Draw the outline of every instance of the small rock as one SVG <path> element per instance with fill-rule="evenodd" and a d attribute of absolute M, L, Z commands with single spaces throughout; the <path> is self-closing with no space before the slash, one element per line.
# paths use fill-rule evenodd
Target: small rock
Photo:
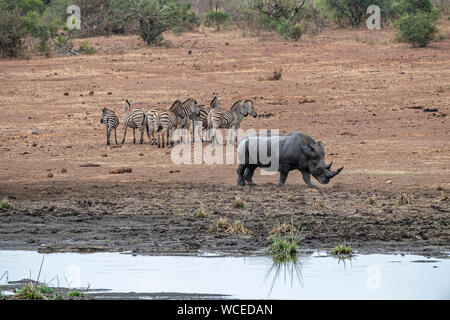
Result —
<path fill-rule="evenodd" d="M 49 178 L 53 178 L 53 173 L 49 172 L 47 176 Z"/>
<path fill-rule="evenodd" d="M 61 171 L 61 173 L 67 173 L 67 169 L 66 168 L 62 168 Z"/>
<path fill-rule="evenodd" d="M 68 92 L 64 92 L 64 96 L 69 96 L 69 93 Z"/>
<path fill-rule="evenodd" d="M 91 95 L 94 95 L 94 91 L 90 91 L 89 94 L 89 95 L 93 96 Z"/>
<path fill-rule="evenodd" d="M 37 145 L 36 141 L 35 143 L 34 141 L 32 144 L 32 147 L 36 147 Z"/>
<path fill-rule="evenodd" d="M 392 184 L 393 183 L 392 180 L 388 180 L 387 179 L 386 184 Z"/>
<path fill-rule="evenodd" d="M 35 131 L 30 132 L 34 135 L 39 135 L 39 132 Z"/>
<path fill-rule="evenodd" d="M 103 157 L 107 157 L 109 155 L 105 154 L 102 154 Z"/>
<path fill-rule="evenodd" d="M 172 170 L 170 171 L 168 172 L 170 173 L 180 173 L 180 170 Z"/>

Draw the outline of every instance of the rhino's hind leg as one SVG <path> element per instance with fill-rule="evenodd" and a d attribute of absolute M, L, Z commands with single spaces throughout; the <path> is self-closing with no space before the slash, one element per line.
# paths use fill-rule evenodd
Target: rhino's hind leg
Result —
<path fill-rule="evenodd" d="M 318 187 L 314 185 L 311 181 L 311 177 L 310 172 L 306 171 L 301 171 L 303 178 L 303 179 L 307 185 L 308 188 L 316 188 Z"/>
<path fill-rule="evenodd" d="M 249 165 L 245 170 L 244 174 L 244 178 L 249 186 L 253 186 L 256 185 L 253 181 L 252 179 L 255 171 L 257 167 L 256 165 Z"/>
<path fill-rule="evenodd" d="M 247 165 L 243 164 L 240 164 L 238 167 L 237 172 L 238 176 L 237 181 L 236 181 L 238 185 L 245 186 L 246 184 L 244 177 L 244 172 L 246 171 Z"/>

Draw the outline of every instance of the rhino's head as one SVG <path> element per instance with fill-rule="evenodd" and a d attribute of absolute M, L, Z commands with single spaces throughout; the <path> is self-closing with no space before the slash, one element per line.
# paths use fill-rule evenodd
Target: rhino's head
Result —
<path fill-rule="evenodd" d="M 325 153 L 323 144 L 320 140 L 317 144 L 312 144 L 308 143 L 308 151 L 309 161 L 308 165 L 310 173 L 312 174 L 314 178 L 322 184 L 328 184 L 332 178 L 339 174 L 342 171 L 343 167 L 342 167 L 335 171 L 331 170 L 332 163 L 328 164 L 325 163 Z"/>

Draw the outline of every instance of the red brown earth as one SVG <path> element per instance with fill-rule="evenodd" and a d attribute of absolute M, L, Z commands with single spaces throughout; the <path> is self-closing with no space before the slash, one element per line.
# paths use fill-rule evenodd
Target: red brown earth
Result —
<path fill-rule="evenodd" d="M 0 95 L 1 99 L 0 136 L 0 194 L 8 197 L 16 208 L 0 211 L 0 248 L 59 250 L 134 250 L 141 253 L 168 252 L 194 252 L 198 250 L 251 251 L 266 248 L 270 231 L 277 223 L 291 223 L 298 226 L 302 248 L 325 248 L 345 242 L 362 251 L 411 250 L 431 254 L 448 250 L 450 246 L 449 216 L 450 164 L 449 114 L 450 96 L 450 39 L 433 43 L 428 48 L 414 49 L 395 41 L 392 30 L 326 30 L 318 36 L 306 36 L 301 42 L 267 41 L 242 37 L 238 31 L 188 33 L 181 36 L 167 35 L 170 47 L 145 47 L 137 36 L 86 39 L 100 52 L 89 56 L 0 60 Z M 306 190 L 300 173 L 290 173 L 286 190 L 275 187 L 278 177 L 255 175 L 256 188 L 235 186 L 236 165 L 173 165 L 169 149 L 159 149 L 146 143 L 133 145 L 130 130 L 125 145 L 107 147 L 104 127 L 100 123 L 101 108 L 108 107 L 122 115 L 121 99 L 131 99 L 135 107 L 168 108 L 174 100 L 192 97 L 207 105 L 215 93 L 221 95 L 224 109 L 239 99 L 253 99 L 258 114 L 273 113 L 274 117 L 243 120 L 243 129 L 278 129 L 282 132 L 302 131 L 325 143 L 326 160 L 346 169 L 330 183 L 317 191 Z M 245 235 L 220 235 L 208 229 L 214 220 L 222 216 L 241 220 L 250 233 Z M 190 216 L 202 201 L 210 216 L 206 219 L 195 219 Z M 280 81 L 263 80 L 280 67 L 284 70 Z M 398 199 L 401 192 L 411 195 L 412 204 L 398 205 Z M 234 209 L 230 206 L 237 195 L 246 203 L 245 209 Z M 130 174 L 109 174 L 121 168 L 133 168 Z M 449 34 L 450 26 L 447 20 L 440 27 L 442 33 Z M 438 112 L 424 112 L 426 108 L 438 108 Z M 120 125 L 118 141 L 123 137 Z"/>

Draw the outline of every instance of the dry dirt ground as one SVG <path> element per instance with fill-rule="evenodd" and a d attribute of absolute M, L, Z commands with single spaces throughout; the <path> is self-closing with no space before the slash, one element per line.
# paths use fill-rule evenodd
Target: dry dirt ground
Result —
<path fill-rule="evenodd" d="M 435 42 L 427 49 L 410 49 L 408 45 L 394 42 L 392 30 L 327 30 L 316 37 L 306 36 L 298 43 L 245 37 L 237 31 L 188 33 L 181 36 L 166 35 L 172 45 L 164 47 L 145 47 L 136 36 L 86 39 L 99 51 L 96 55 L 0 61 L 0 194 L 9 198 L 16 208 L 0 211 L 0 248 L 54 250 L 133 250 L 142 254 L 162 252 L 192 253 L 201 250 L 244 252 L 262 251 L 268 244 L 269 233 L 278 223 L 291 223 L 297 227 L 301 248 L 325 248 L 346 242 L 361 251 L 414 251 L 430 255 L 450 249 L 449 209 L 450 171 L 449 107 L 450 103 L 450 40 Z M 106 147 L 105 128 L 100 123 L 101 108 L 108 107 L 122 115 L 121 99 L 131 99 L 135 107 L 168 108 L 174 100 L 192 97 L 207 105 L 215 93 L 221 95 L 224 109 L 239 99 L 253 98 L 258 114 L 273 113 L 273 117 L 246 118 L 243 129 L 278 129 L 282 132 L 302 131 L 325 143 L 326 159 L 346 168 L 329 185 L 307 191 L 299 173 L 290 173 L 285 190 L 276 187 L 278 176 L 255 176 L 258 187 L 236 187 L 236 165 L 173 165 L 169 149 L 159 149 L 146 143 L 133 145 L 130 130 L 125 145 Z M 243 235 L 225 235 L 210 230 L 213 221 L 221 216 L 240 220 L 250 232 Z M 202 203 L 210 217 L 203 219 L 190 216 Z M 266 81 L 272 70 L 282 67 L 282 80 Z M 110 170 L 131 166 L 132 173 L 110 174 Z M 230 207 L 237 196 L 245 202 L 245 209 Z M 411 203 L 399 204 L 398 200 L 401 192 L 408 195 Z M 449 35 L 450 22 L 440 26 L 442 33 Z M 117 139 L 123 138 L 120 125 Z M 82 166 L 90 163 L 97 167 Z"/>

